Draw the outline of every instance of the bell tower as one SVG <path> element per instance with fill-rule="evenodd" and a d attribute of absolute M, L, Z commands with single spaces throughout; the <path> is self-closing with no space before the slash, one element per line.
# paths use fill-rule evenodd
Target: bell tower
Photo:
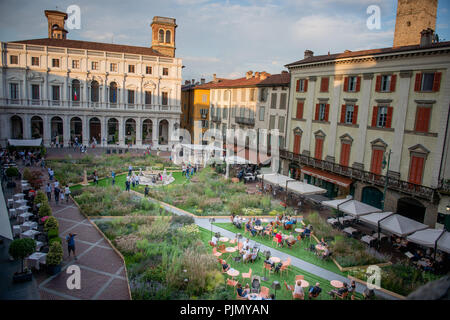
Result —
<path fill-rule="evenodd" d="M 151 24 L 152 32 L 152 49 L 164 55 L 171 57 L 175 57 L 175 30 L 177 26 L 176 23 L 176 19 L 172 18 L 155 16 Z"/>
<path fill-rule="evenodd" d="M 49 38 L 58 39 L 66 39 L 66 34 L 69 32 L 64 28 L 65 26 L 65 21 L 68 17 L 67 13 L 54 10 L 45 10 L 45 14 L 47 18 L 48 22 L 48 36 Z"/>
<path fill-rule="evenodd" d="M 397 9 L 395 30 L 393 47 L 401 46 L 416 45 L 420 44 L 421 35 L 421 31 L 428 29 L 436 30 L 436 21 L 438 0 L 398 0 Z"/>

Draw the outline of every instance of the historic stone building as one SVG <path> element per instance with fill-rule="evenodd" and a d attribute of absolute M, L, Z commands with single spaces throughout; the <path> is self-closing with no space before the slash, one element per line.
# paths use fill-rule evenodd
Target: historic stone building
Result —
<path fill-rule="evenodd" d="M 96 140 L 98 144 L 116 146 L 130 145 L 137 147 L 152 145 L 153 148 L 168 149 L 179 139 L 172 140 L 172 133 L 179 125 L 181 110 L 181 78 L 182 64 L 181 59 L 175 57 L 175 18 L 154 17 L 151 26 L 153 32 L 152 47 L 142 47 L 94 42 L 71 40 L 66 39 L 67 32 L 64 27 L 64 22 L 67 17 L 66 13 L 55 11 L 45 11 L 48 21 L 48 38 L 0 43 L 2 52 L 0 59 L 2 70 L 0 74 L 0 143 L 5 146 L 9 138 L 27 139 L 35 137 L 42 137 L 45 146 L 57 141 L 66 146 L 75 140 L 86 145 Z"/>
<path fill-rule="evenodd" d="M 287 65 L 291 73 L 291 90 L 286 150 L 281 151 L 283 171 L 301 180 L 305 179 L 328 190 L 328 196 L 333 198 L 352 194 L 356 199 L 380 208 L 383 207 L 383 190 L 388 186 L 383 210 L 397 212 L 432 226 L 437 222 L 439 204 L 442 208 L 449 204 L 449 197 L 440 191 L 448 189 L 449 169 L 450 164 L 447 159 L 449 137 L 448 126 L 450 98 L 450 42 L 432 43 L 432 32 L 422 32 L 421 45 L 377 49 L 315 56 L 311 51 L 306 51 L 304 59 Z M 388 166 L 389 152 L 391 152 L 389 167 Z"/>

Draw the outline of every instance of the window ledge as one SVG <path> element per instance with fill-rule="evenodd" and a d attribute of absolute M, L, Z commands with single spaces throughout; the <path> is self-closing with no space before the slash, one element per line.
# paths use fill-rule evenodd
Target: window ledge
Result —
<path fill-rule="evenodd" d="M 328 121 L 314 120 L 312 120 L 312 123 L 317 123 L 330 124 L 330 122 Z"/>
<path fill-rule="evenodd" d="M 359 124 L 354 124 L 340 123 L 341 122 L 337 123 L 339 125 L 337 126 L 351 127 L 355 128 L 359 128 Z"/>
<path fill-rule="evenodd" d="M 291 118 L 291 120 L 298 121 L 306 121 L 306 119 L 302 118 L 301 119 L 297 118 L 293 118 L 295 117 Z"/>
<path fill-rule="evenodd" d="M 411 130 L 404 130 L 405 134 L 411 134 L 423 136 L 437 137 L 438 135 L 438 133 L 426 132 L 422 132 Z"/>
<path fill-rule="evenodd" d="M 368 126 L 367 129 L 373 130 L 386 131 L 393 132 L 396 130 L 393 128 L 386 128 L 376 127 Z"/>

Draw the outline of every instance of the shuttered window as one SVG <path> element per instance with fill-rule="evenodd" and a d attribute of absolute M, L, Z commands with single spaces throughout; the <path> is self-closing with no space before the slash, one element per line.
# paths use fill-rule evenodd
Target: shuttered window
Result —
<path fill-rule="evenodd" d="M 423 173 L 424 165 L 424 157 L 418 156 L 411 156 L 410 164 L 409 177 L 409 182 L 412 183 L 417 184 L 421 184 L 422 182 Z"/>
<path fill-rule="evenodd" d="M 349 166 L 350 153 L 350 149 L 351 145 L 348 143 L 343 142 L 341 146 L 340 163 L 340 165 L 345 166 Z"/>
<path fill-rule="evenodd" d="M 295 134 L 294 137 L 294 142 L 293 153 L 296 154 L 300 154 L 301 139 L 301 135 L 299 134 Z"/>
<path fill-rule="evenodd" d="M 372 152 L 371 167 L 370 172 L 380 175 L 382 170 L 382 164 L 384 151 L 379 149 L 373 149 Z"/>
<path fill-rule="evenodd" d="M 304 103 L 303 101 L 298 101 L 297 104 L 296 119 L 303 119 L 303 115 Z"/>
<path fill-rule="evenodd" d="M 431 112 L 431 107 L 417 107 L 416 117 L 415 126 L 415 131 L 422 132 L 429 132 L 429 128 Z"/>
<path fill-rule="evenodd" d="M 323 145 L 323 138 L 316 138 L 315 149 L 315 158 L 318 159 L 322 159 Z"/>

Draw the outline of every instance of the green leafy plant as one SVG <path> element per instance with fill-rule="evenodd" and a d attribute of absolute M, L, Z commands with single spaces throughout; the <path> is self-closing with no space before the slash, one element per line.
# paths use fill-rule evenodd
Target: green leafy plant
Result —
<path fill-rule="evenodd" d="M 32 175 L 30 170 L 27 168 L 25 168 L 23 172 L 23 179 L 29 181 L 32 179 Z"/>
<path fill-rule="evenodd" d="M 48 203 L 48 199 L 44 192 L 40 190 L 39 191 L 38 190 L 34 199 L 34 203 L 35 205 L 40 204 L 46 202 Z"/>
<path fill-rule="evenodd" d="M 41 217 L 41 218 L 45 216 L 52 216 L 52 211 L 50 205 L 49 206 L 48 202 L 43 202 L 39 208 L 39 217 Z"/>
<path fill-rule="evenodd" d="M 9 177 L 16 177 L 20 175 L 20 174 L 19 170 L 15 167 L 10 167 L 6 169 L 6 175 Z"/>
<path fill-rule="evenodd" d="M 52 242 L 50 246 L 49 251 L 46 257 L 46 264 L 52 266 L 58 266 L 56 265 L 62 264 L 61 263 L 63 259 L 63 250 L 62 246 L 60 242 L 55 241 L 53 242 Z"/>
<path fill-rule="evenodd" d="M 45 221 L 44 226 L 44 231 L 48 232 L 48 231 L 52 229 L 57 230 L 58 230 L 59 224 L 56 218 L 52 216 L 51 216 Z"/>
<path fill-rule="evenodd" d="M 58 237 L 59 235 L 58 229 L 49 229 L 47 233 L 48 238 L 49 240 L 53 238 Z"/>
<path fill-rule="evenodd" d="M 11 242 L 9 249 L 9 254 L 15 259 L 21 259 L 21 271 L 23 274 L 23 261 L 26 257 L 36 251 L 36 243 L 34 239 L 24 238 L 22 239 L 17 239 Z"/>

